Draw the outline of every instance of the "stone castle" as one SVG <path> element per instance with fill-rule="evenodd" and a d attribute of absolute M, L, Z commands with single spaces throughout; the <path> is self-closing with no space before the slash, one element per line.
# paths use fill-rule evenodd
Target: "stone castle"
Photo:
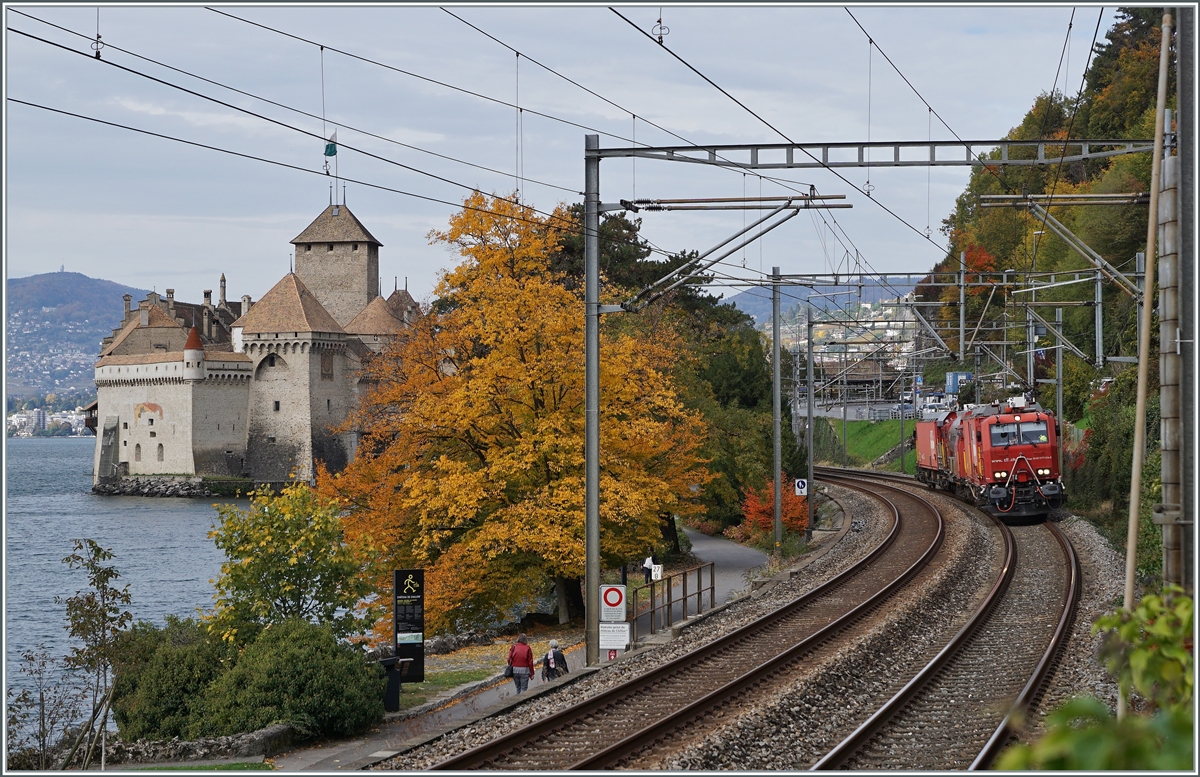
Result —
<path fill-rule="evenodd" d="M 225 276 L 221 276 L 218 300 L 206 289 L 202 304 L 178 302 L 169 288 L 164 297 L 152 292 L 134 308 L 126 294 L 124 319 L 104 342 L 95 370 L 97 401 L 90 409 L 97 437 L 93 485 L 97 491 L 128 493 L 121 483 L 169 482 L 203 477 L 245 479 L 276 486 L 294 479 L 311 480 L 318 460 L 336 472 L 354 457 L 358 435 L 338 429 L 358 402 L 363 364 L 404 331 L 421 311 L 406 290 L 396 290 L 386 299 L 379 295 L 378 242 L 344 205 L 330 205 L 293 241 L 296 266 L 257 302 L 227 300 Z"/>

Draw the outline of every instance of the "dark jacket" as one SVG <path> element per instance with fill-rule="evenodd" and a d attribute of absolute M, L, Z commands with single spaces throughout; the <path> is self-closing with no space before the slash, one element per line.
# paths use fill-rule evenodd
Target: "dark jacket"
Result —
<path fill-rule="evenodd" d="M 542 657 L 541 661 L 543 679 L 551 680 L 569 672 L 565 656 L 561 649 L 554 649 Z M 554 668 L 550 667 L 550 657 L 553 653 L 553 658 Z"/>

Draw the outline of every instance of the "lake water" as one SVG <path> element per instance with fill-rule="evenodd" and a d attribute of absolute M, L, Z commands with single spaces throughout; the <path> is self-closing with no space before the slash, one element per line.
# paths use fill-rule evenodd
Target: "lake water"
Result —
<path fill-rule="evenodd" d="M 69 648 L 64 607 L 55 603 L 55 596 L 66 598 L 87 587 L 86 574 L 80 569 L 71 570 L 60 560 L 72 553 L 73 539 L 91 538 L 115 555 L 109 563 L 119 570 L 118 588 L 128 583 L 133 617 L 162 625 L 167 614 L 187 616 L 212 605 L 213 585 L 224 557 L 207 535 L 217 516 L 213 503 L 235 501 L 220 497 L 193 499 L 96 496 L 90 492 L 94 438 L 10 438 L 6 440 L 4 527 L 4 636 L 6 661 L 5 684 L 23 685 L 17 671 L 22 651 L 44 643 L 53 655 L 65 655 Z"/>

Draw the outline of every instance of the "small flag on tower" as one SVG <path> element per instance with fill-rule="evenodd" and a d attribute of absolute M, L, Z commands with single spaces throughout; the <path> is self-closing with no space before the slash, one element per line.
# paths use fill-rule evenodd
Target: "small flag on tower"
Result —
<path fill-rule="evenodd" d="M 335 156 L 337 152 L 336 137 L 336 128 L 328 140 L 325 148 L 324 155 L 327 157 Z"/>

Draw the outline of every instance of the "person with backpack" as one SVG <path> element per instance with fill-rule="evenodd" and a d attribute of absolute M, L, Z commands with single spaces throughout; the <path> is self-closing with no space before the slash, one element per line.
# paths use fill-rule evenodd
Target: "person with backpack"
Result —
<path fill-rule="evenodd" d="M 522 632 L 510 649 L 507 660 L 510 674 L 516 687 L 516 693 L 519 694 L 527 689 L 534 670 L 534 666 L 532 650 L 528 644 L 526 635 Z"/>
<path fill-rule="evenodd" d="M 564 654 L 559 648 L 558 642 L 552 638 L 549 643 L 549 649 L 546 655 L 542 659 L 542 680 L 547 681 L 556 679 L 562 675 L 570 672 Z"/>

